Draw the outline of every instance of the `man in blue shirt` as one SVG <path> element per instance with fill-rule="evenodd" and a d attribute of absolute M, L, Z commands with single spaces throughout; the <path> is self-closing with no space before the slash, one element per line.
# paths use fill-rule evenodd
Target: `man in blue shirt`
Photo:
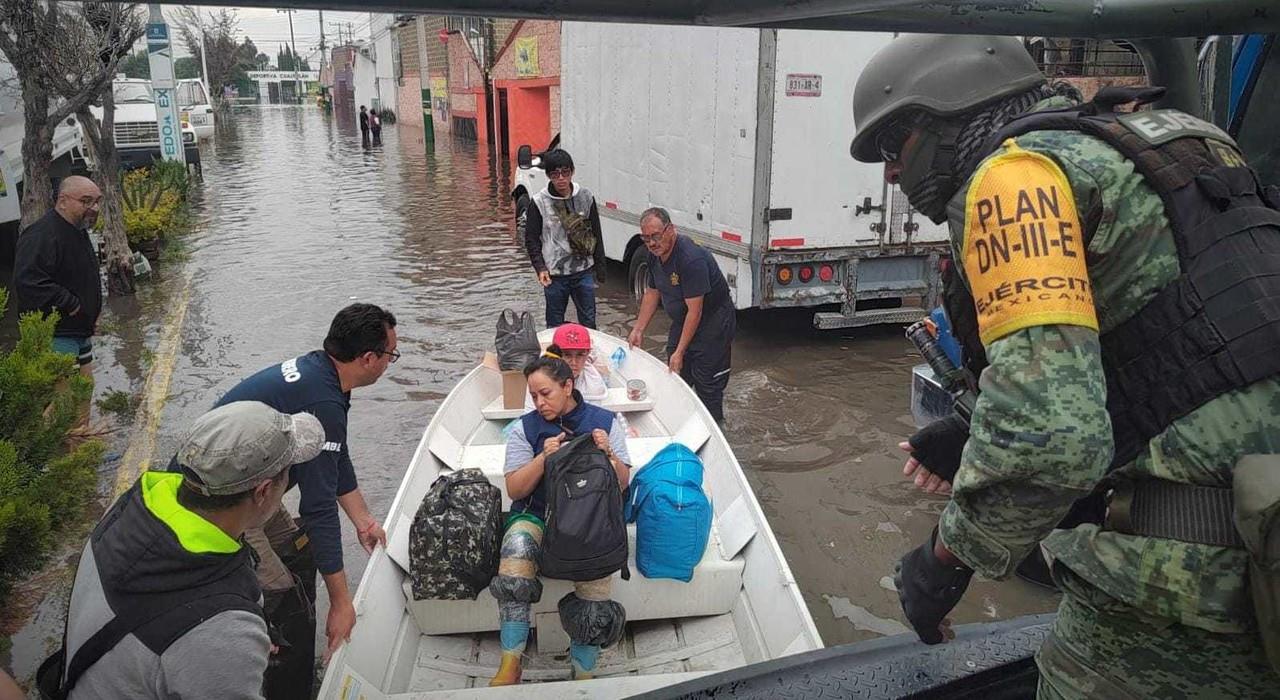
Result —
<path fill-rule="evenodd" d="M 344 571 L 338 505 L 347 514 L 367 552 L 386 541 L 385 532 L 370 512 L 358 485 L 347 442 L 347 420 L 351 389 L 373 385 L 399 356 L 395 316 L 375 305 L 357 303 L 340 310 L 333 320 L 321 350 L 316 350 L 268 367 L 241 381 L 221 398 L 215 406 L 241 401 L 260 401 L 285 414 L 306 412 L 318 417 L 325 430 L 325 445 L 318 458 L 290 468 L 289 487 L 299 486 L 301 531 L 284 507 L 260 530 L 246 531 L 246 538 L 259 554 L 258 578 L 264 592 L 266 616 L 286 642 L 267 672 L 266 698 L 296 697 L 309 699 L 314 675 L 314 633 L 315 569 L 324 580 L 330 603 L 326 629 L 329 655 L 348 637 L 355 623 L 354 606 Z M 297 588 L 302 595 L 290 594 Z"/>
<path fill-rule="evenodd" d="M 717 422 L 723 421 L 723 396 L 731 370 L 731 348 L 736 329 L 736 313 L 726 281 L 711 252 L 678 233 L 665 209 L 654 206 L 641 215 L 641 238 L 649 253 L 647 289 L 642 299 L 638 318 L 628 338 L 630 346 L 638 346 L 660 303 L 672 321 L 666 348 L 669 368 L 689 383 Z"/>

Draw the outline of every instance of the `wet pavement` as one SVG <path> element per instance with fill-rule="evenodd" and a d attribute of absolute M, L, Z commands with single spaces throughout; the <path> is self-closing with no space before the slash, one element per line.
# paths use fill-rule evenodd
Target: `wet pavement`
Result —
<path fill-rule="evenodd" d="M 334 311 L 355 300 L 377 303 L 396 313 L 402 358 L 377 385 L 354 391 L 350 419 L 350 446 L 362 489 L 375 515 L 385 516 L 426 423 L 449 390 L 492 347 L 494 320 L 502 307 L 527 308 L 541 319 L 542 292 L 514 238 L 506 163 L 494 164 L 488 148 L 441 137 L 430 151 L 413 127 L 386 125 L 382 147 L 363 149 L 351 115 L 327 115 L 312 106 L 241 107 L 219 123 L 216 141 L 203 147 L 204 180 L 195 199 L 195 228 L 187 240 L 190 261 L 163 269 L 162 278 L 131 300 L 113 300 L 103 320 L 98 396 L 110 389 L 140 393 L 166 329 L 186 291 L 190 296 L 155 446 L 155 460 L 168 459 L 187 425 L 241 378 L 267 365 L 319 347 Z M 734 353 L 734 372 L 727 396 L 725 431 L 749 476 L 828 645 L 903 631 L 901 613 L 889 579 L 897 557 L 926 538 L 945 501 L 919 494 L 901 478 L 897 443 L 912 431 L 907 402 L 910 367 L 917 361 L 897 327 L 825 333 L 811 330 L 810 311 L 742 313 Z M 985 621 L 1052 609 L 1054 597 L 1021 582 L 975 582 L 955 616 L 958 622 Z M 621 267 L 615 264 L 598 300 L 601 329 L 625 336 L 634 312 Z M 19 678 L 33 670 L 50 633 L 48 621 L 15 636 L 12 663 Z M 355 587 L 367 558 L 344 518 L 348 578 Z M 654 323 L 646 347 L 657 350 L 665 336 L 665 324 Z"/>

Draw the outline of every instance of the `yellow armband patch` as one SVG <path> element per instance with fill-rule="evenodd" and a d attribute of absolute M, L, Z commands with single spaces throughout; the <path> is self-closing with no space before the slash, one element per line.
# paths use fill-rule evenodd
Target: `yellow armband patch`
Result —
<path fill-rule="evenodd" d="M 966 196 L 963 266 L 974 296 L 982 342 L 986 345 L 1014 331 L 1033 326 L 1063 324 L 1098 327 L 1086 265 L 1083 235 L 1070 184 L 1058 165 L 1045 156 L 1021 149 L 1007 141 L 1005 152 L 986 161 L 976 173 Z"/>

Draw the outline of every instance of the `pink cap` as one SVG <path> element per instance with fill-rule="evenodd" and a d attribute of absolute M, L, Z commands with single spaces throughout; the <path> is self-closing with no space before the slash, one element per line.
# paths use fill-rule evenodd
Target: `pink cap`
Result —
<path fill-rule="evenodd" d="M 583 325 L 567 323 L 557 327 L 553 337 L 553 343 L 563 350 L 591 350 L 591 345 L 589 332 Z"/>

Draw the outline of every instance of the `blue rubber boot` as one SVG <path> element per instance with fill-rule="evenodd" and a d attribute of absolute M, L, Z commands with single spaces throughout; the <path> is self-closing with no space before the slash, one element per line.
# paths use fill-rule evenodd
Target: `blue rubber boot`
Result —
<path fill-rule="evenodd" d="M 594 678 L 594 674 L 601 649 L 600 646 L 580 644 L 573 642 L 570 649 L 570 655 L 574 680 L 586 680 Z"/>
<path fill-rule="evenodd" d="M 522 672 L 521 662 L 527 643 L 529 631 L 529 623 L 516 621 L 502 621 L 500 631 L 500 639 L 502 650 L 500 666 L 495 676 L 491 680 L 488 686 L 501 686 L 519 684 Z"/>

